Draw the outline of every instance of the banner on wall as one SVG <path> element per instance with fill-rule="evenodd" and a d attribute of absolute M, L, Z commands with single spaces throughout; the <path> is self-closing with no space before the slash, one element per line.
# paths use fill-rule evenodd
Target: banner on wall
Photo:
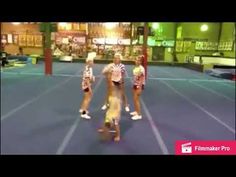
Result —
<path fill-rule="evenodd" d="M 105 38 L 93 38 L 92 40 L 93 44 L 105 44 Z"/>
<path fill-rule="evenodd" d="M 86 37 L 84 36 L 74 36 L 73 39 L 72 39 L 74 43 L 81 44 L 85 44 L 86 42 Z"/>
<path fill-rule="evenodd" d="M 118 44 L 121 45 L 130 45 L 131 40 L 129 39 L 118 39 Z"/>
<path fill-rule="evenodd" d="M 93 44 L 100 44 L 102 45 L 107 44 L 111 44 L 126 45 L 130 45 L 131 40 L 130 39 L 126 39 L 110 38 L 93 38 L 92 40 Z"/>
<path fill-rule="evenodd" d="M 162 43 L 162 46 L 167 47 L 174 47 L 175 41 L 173 40 L 166 40 L 162 41 L 161 45 Z"/>
<path fill-rule="evenodd" d="M 84 45 L 86 42 L 86 37 L 84 33 L 76 32 L 59 32 L 55 34 L 55 40 L 56 44 L 67 44 L 71 42 L 78 44 Z"/>
<path fill-rule="evenodd" d="M 106 38 L 105 41 L 106 45 L 107 44 L 113 45 L 118 44 L 118 39 L 116 38 Z"/>

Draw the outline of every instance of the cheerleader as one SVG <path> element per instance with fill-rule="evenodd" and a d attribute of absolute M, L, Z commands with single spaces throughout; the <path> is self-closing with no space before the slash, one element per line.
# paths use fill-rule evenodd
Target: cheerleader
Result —
<path fill-rule="evenodd" d="M 138 56 L 135 61 L 135 66 L 133 70 L 133 98 L 135 111 L 130 113 L 132 115 L 131 119 L 133 120 L 137 120 L 142 119 L 140 104 L 140 102 L 139 98 L 141 94 L 144 89 L 145 81 L 145 70 L 143 66 L 141 65 L 142 61 L 142 57 L 140 56 Z"/>
<path fill-rule="evenodd" d="M 126 71 L 125 69 L 125 65 L 121 63 L 122 55 L 118 53 L 117 52 L 114 56 L 113 63 L 109 64 L 108 67 L 110 67 L 111 71 L 111 76 L 113 81 L 120 84 L 122 92 L 121 91 L 123 103 L 125 107 L 126 112 L 129 112 L 129 106 L 127 100 L 127 96 L 125 94 L 124 77 Z M 106 110 L 109 106 L 108 98 L 111 91 L 110 92 L 109 82 L 109 78 L 107 78 L 107 91 L 105 104 L 103 105 L 101 109 L 104 110 Z"/>
<path fill-rule="evenodd" d="M 92 66 L 93 66 L 93 61 L 96 55 L 96 53 L 95 52 L 91 52 L 90 54 L 89 52 L 87 59 L 86 58 L 86 63 L 85 68 L 83 72 L 82 85 L 82 89 L 84 93 L 84 97 L 82 101 L 81 107 L 79 112 L 81 113 L 81 117 L 85 119 L 91 119 L 91 118 L 88 114 L 88 108 L 92 97 L 92 93 L 91 82 L 92 84 L 95 80 L 95 76 L 94 78 Z"/>

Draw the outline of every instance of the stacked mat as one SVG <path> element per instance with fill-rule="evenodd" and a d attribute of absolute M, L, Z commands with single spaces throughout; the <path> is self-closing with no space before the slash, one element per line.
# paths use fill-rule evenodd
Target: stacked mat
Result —
<path fill-rule="evenodd" d="M 206 70 L 205 73 L 211 76 L 224 79 L 235 80 L 235 69 L 228 69 L 216 68 L 214 69 Z"/>

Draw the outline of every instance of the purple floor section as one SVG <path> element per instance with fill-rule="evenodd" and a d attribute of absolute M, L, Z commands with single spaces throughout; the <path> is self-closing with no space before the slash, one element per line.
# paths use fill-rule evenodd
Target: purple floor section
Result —
<path fill-rule="evenodd" d="M 80 120 L 76 130 L 67 146 L 65 150 L 65 154 L 162 154 L 159 146 L 154 137 L 154 136 L 146 119 L 145 115 L 143 120 L 137 122 L 131 121 L 129 114 L 123 111 L 121 119 L 121 142 L 119 143 L 110 142 L 106 143 L 100 141 L 99 136 L 97 130 L 103 122 L 105 111 L 99 111 L 103 103 L 105 96 L 105 94 L 101 91 L 105 89 L 105 81 L 101 85 L 94 95 L 93 101 L 91 104 L 91 110 L 95 109 L 95 111 L 91 113 L 92 119 L 91 121 L 84 120 Z M 126 84 L 128 100 L 132 99 L 130 92 L 131 84 L 130 82 L 126 81 Z"/>
<path fill-rule="evenodd" d="M 94 68 L 94 74 L 98 76 L 93 88 L 96 88 L 91 102 L 90 109 L 91 120 L 85 120 L 80 118 L 78 111 L 80 105 L 83 97 L 83 92 L 81 92 L 81 78 L 79 76 L 85 64 L 73 63 L 54 63 L 54 76 L 47 77 L 43 76 L 44 68 L 42 64 L 20 68 L 5 70 L 6 73 L 1 73 L 1 87 L 2 91 L 1 96 L 1 118 L 5 117 L 1 122 L 1 150 L 2 154 L 55 154 L 60 152 L 60 154 L 163 154 L 162 146 L 160 142 L 157 138 L 152 126 L 156 128 L 166 147 L 170 154 L 174 154 L 175 140 L 231 140 L 235 139 L 235 134 L 220 123 L 215 120 L 203 111 L 175 92 L 176 91 L 193 102 L 198 105 L 235 130 L 235 82 L 226 82 L 221 79 L 212 77 L 205 74 L 179 67 L 160 67 L 152 66 L 148 67 L 148 77 L 147 84 L 141 97 L 147 109 L 142 108 L 143 119 L 138 121 L 132 121 L 129 114 L 122 110 L 121 125 L 121 142 L 118 143 L 110 142 L 105 143 L 100 141 L 97 129 L 103 123 L 105 112 L 100 110 L 104 102 L 106 86 L 105 79 L 100 75 L 104 65 L 100 65 L 96 64 Z M 130 78 L 126 78 L 125 81 L 127 95 L 131 110 L 133 112 L 133 99 Z M 126 68 L 129 77 L 132 77 L 132 70 L 133 66 L 127 64 Z M 221 82 L 206 82 L 203 80 L 215 80 Z M 194 85 L 196 83 L 212 91 Z M 168 80 L 168 78 L 172 79 L 190 79 L 188 80 Z M 15 112 L 13 111 L 22 106 L 22 108 Z M 42 75 L 33 75 L 35 73 L 41 73 Z M 204 81 L 197 81 L 193 79 L 201 79 Z M 24 75 L 25 72 L 32 75 Z M 172 87 L 174 89 L 169 88 L 166 84 Z M 150 117 L 146 114 L 148 110 Z M 149 121 L 151 117 L 153 124 Z M 167 78 L 166 80 L 160 80 L 163 78 Z"/>
<path fill-rule="evenodd" d="M 81 100 L 80 92 L 77 92 L 78 95 L 71 94 L 72 90 L 74 90 L 80 86 L 79 82 L 77 82 L 76 77 L 67 82 L 67 87 L 59 87 L 49 94 L 45 95 L 41 97 L 36 101 L 19 111 L 17 113 L 2 121 L 2 127 L 1 142 L 2 153 L 44 153 L 50 153 L 54 154 L 62 139 L 64 135 L 77 116 L 78 107 Z"/>
<path fill-rule="evenodd" d="M 151 82 L 156 85 L 156 90 L 147 88 L 143 95 L 143 99 L 146 104 L 149 105 L 149 108 L 151 115 L 155 115 L 153 117 L 158 128 L 159 128 L 162 135 L 168 147 L 170 147 L 170 152 L 174 154 L 174 144 L 176 140 L 213 140 L 221 139 L 219 140 L 227 139 L 231 140 L 234 139 L 234 134 L 204 113 L 197 108 L 190 104 L 185 100 L 175 93 L 170 90 L 167 86 L 157 80 L 156 82 Z M 228 124 L 231 122 L 233 127 L 234 118 L 232 114 L 230 114 L 230 117 L 223 117 Z M 151 95 L 147 93 L 155 93 Z"/>
<path fill-rule="evenodd" d="M 9 112 L 13 109 L 21 105 L 25 102 L 32 99 L 37 96 L 59 83 L 66 79 L 67 78 L 54 78 L 42 76 L 15 76 L 15 78 L 11 79 L 3 79 L 2 82 L 2 88 L 1 86 L 2 93 L 1 98 L 3 102 L 1 111 L 1 115 L 3 115 Z"/>
<path fill-rule="evenodd" d="M 215 115 L 216 117 L 223 118 L 226 123 L 230 125 L 235 126 L 235 122 L 234 118 L 235 112 L 234 107 L 235 109 L 235 103 L 236 102 L 230 101 L 221 96 L 219 96 L 213 93 L 206 91 L 203 89 L 191 84 L 192 83 L 187 82 L 169 81 L 165 81 L 169 84 L 189 98 L 201 106 L 208 111 L 209 111 Z"/>

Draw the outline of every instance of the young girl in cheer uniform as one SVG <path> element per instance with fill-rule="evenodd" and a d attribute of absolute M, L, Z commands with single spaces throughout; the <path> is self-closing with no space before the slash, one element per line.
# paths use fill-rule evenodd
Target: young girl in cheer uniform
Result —
<path fill-rule="evenodd" d="M 86 60 L 86 64 L 83 72 L 82 85 L 82 89 L 84 93 L 84 97 L 82 101 L 81 107 L 80 109 L 81 117 L 85 119 L 91 119 L 91 118 L 88 114 L 88 108 L 92 97 L 92 93 L 91 82 L 92 84 L 95 80 L 95 76 L 94 78 L 92 66 L 93 66 L 93 61 L 96 55 L 96 53 L 92 52 L 90 53 L 89 53 L 87 58 Z"/>
<path fill-rule="evenodd" d="M 142 61 L 142 57 L 140 56 L 138 56 L 135 61 L 135 66 L 133 70 L 133 96 L 135 111 L 130 113 L 132 115 L 131 119 L 133 120 L 137 120 L 142 119 L 140 104 L 140 102 L 139 98 L 141 94 L 144 89 L 145 81 L 145 70 L 143 66 L 141 65 Z"/>

